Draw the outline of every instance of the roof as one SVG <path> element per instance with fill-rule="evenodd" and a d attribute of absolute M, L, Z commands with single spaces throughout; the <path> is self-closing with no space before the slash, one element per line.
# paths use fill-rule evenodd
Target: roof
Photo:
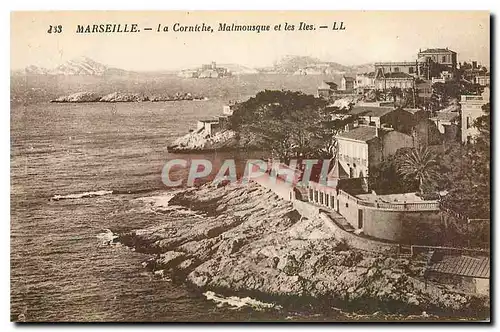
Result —
<path fill-rule="evenodd" d="M 393 107 L 388 107 L 366 106 L 354 106 L 352 110 L 351 109 L 350 114 L 361 116 L 381 117 L 382 116 L 391 112 L 395 110 L 394 109 Z"/>
<path fill-rule="evenodd" d="M 384 76 L 386 78 L 400 78 L 413 79 L 413 76 L 410 75 L 403 72 L 388 72 L 390 73 L 385 73 Z"/>
<path fill-rule="evenodd" d="M 197 121 L 201 122 L 210 123 L 219 122 L 219 120 L 217 119 L 202 119 Z"/>
<path fill-rule="evenodd" d="M 436 112 L 436 116 L 435 116 L 430 119 L 434 120 L 445 121 L 450 122 L 457 118 L 458 118 L 459 114 L 458 112 Z"/>
<path fill-rule="evenodd" d="M 370 73 L 365 73 L 357 74 L 357 76 L 362 76 L 371 78 L 375 77 L 375 72 L 368 72 Z"/>
<path fill-rule="evenodd" d="M 360 141 L 365 142 L 369 141 L 377 137 L 377 129 L 376 127 L 368 126 L 360 126 L 347 132 L 344 132 L 336 136 L 339 138 L 342 138 Z"/>
<path fill-rule="evenodd" d="M 347 81 L 355 81 L 355 78 L 347 76 L 343 76 L 343 78 Z"/>
<path fill-rule="evenodd" d="M 431 49 L 427 49 L 423 51 L 418 52 L 420 53 L 457 53 L 446 48 L 433 48 Z"/>
<path fill-rule="evenodd" d="M 420 109 L 421 108 L 402 108 L 402 110 L 407 112 L 413 114 L 413 115 L 424 110 Z"/>
<path fill-rule="evenodd" d="M 320 89 L 334 89 L 338 86 L 335 82 L 327 81 L 329 82 L 325 81 L 317 88 Z"/>
<path fill-rule="evenodd" d="M 337 157 L 335 157 L 333 167 L 328 174 L 327 178 L 330 179 L 342 179 L 349 178 L 349 175 L 340 164 Z"/>
<path fill-rule="evenodd" d="M 430 263 L 428 270 L 440 273 L 451 274 L 469 277 L 484 278 L 490 278 L 490 257 L 484 256 L 453 255 L 444 255 L 436 261 Z"/>

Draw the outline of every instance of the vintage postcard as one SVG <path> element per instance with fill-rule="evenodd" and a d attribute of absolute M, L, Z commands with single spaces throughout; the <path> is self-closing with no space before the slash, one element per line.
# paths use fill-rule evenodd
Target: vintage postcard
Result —
<path fill-rule="evenodd" d="M 490 322 L 490 12 L 483 11 L 43 11 L 11 13 L 10 131 L 11 143 L 11 320 L 15 322 L 427 322 Z"/>

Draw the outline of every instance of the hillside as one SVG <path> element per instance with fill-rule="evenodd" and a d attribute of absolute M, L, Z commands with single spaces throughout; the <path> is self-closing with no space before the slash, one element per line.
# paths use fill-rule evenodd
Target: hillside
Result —
<path fill-rule="evenodd" d="M 17 70 L 12 72 L 13 75 L 52 75 L 75 76 L 108 76 L 115 75 L 119 76 L 126 75 L 132 72 L 117 68 L 110 67 L 84 56 L 70 60 L 54 68 L 50 69 L 33 65 L 28 66 L 21 70 Z"/>
<path fill-rule="evenodd" d="M 322 74 L 331 75 L 336 74 L 340 75 L 345 74 L 352 74 L 373 71 L 373 64 L 366 64 L 351 66 L 342 65 L 336 62 L 323 61 L 317 58 L 306 56 L 296 56 L 288 55 L 274 63 L 274 71 L 279 73 L 294 74 L 300 74 L 305 75 L 310 74 L 314 74 L 318 75 Z"/>

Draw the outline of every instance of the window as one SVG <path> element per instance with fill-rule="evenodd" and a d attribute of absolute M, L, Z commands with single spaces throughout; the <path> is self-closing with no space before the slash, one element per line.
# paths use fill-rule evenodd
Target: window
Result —
<path fill-rule="evenodd" d="M 469 136 L 471 135 L 467 136 L 467 144 L 470 144 L 471 142 L 471 136 Z"/>
<path fill-rule="evenodd" d="M 413 74 L 414 72 L 414 68 L 413 67 L 409 67 L 409 74 Z"/>
<path fill-rule="evenodd" d="M 446 61 L 446 56 L 442 56 L 442 62 L 445 63 Z"/>
<path fill-rule="evenodd" d="M 466 120 L 466 128 L 469 129 L 470 127 L 470 117 L 467 117 Z"/>
<path fill-rule="evenodd" d="M 394 70 L 394 72 L 399 73 L 397 72 L 401 72 L 400 71 L 399 67 L 395 67 Z"/>

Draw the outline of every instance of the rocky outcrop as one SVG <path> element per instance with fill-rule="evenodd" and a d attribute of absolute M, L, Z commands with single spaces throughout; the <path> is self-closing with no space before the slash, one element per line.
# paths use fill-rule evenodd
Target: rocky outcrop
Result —
<path fill-rule="evenodd" d="M 170 152 L 206 151 L 215 150 L 229 150 L 238 148 L 239 144 L 236 138 L 236 133 L 231 130 L 223 130 L 213 135 L 209 135 L 204 129 L 198 131 L 189 133 L 174 140 L 168 148 Z"/>
<path fill-rule="evenodd" d="M 98 95 L 94 93 L 90 92 L 80 92 L 72 94 L 71 94 L 67 96 L 62 96 L 54 100 L 52 100 L 52 102 L 61 103 L 69 103 L 90 102 L 96 102 L 100 101 L 101 97 Z"/>
<path fill-rule="evenodd" d="M 465 317 L 482 318 L 487 317 L 489 304 L 487 299 L 427 281 L 422 277 L 426 262 L 422 259 L 391 256 L 350 248 L 346 243 L 335 238 L 320 218 L 307 219 L 295 210 L 292 203 L 280 199 L 273 193 L 255 184 L 232 184 L 224 187 L 206 185 L 199 189 L 191 189 L 175 194 L 169 202 L 169 206 L 179 206 L 193 210 L 196 214 L 189 218 L 177 219 L 172 217 L 178 212 L 159 205 L 156 210 L 169 215 L 163 223 L 149 228 L 121 234 L 120 241 L 136 250 L 156 254 L 146 265 L 155 271 L 160 271 L 202 289 L 248 296 L 264 300 L 274 299 L 286 305 L 310 303 L 325 307 L 336 307 L 363 312 L 412 313 L 425 312 Z"/>
<path fill-rule="evenodd" d="M 133 93 L 128 93 L 114 92 L 112 93 L 102 97 L 99 101 L 104 102 L 136 102 L 149 101 L 149 97 L 141 94 Z"/>
<path fill-rule="evenodd" d="M 79 92 L 66 96 L 62 96 L 50 102 L 61 103 L 98 102 L 142 102 L 149 101 L 156 102 L 179 101 L 206 100 L 207 98 L 189 93 L 177 93 L 173 95 L 148 95 L 136 93 L 114 92 L 103 96 L 90 92 Z"/>

